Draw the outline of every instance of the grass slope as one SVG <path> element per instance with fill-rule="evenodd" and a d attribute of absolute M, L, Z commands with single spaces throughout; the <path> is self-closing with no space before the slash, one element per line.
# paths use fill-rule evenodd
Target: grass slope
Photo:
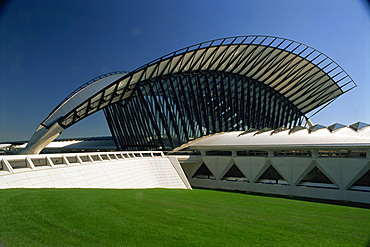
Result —
<path fill-rule="evenodd" d="M 0 238 L 4 245 L 9 247 L 14 246 L 352 246 L 367 246 L 370 242 L 370 209 L 334 205 L 238 193 L 196 189 L 192 190 L 168 190 L 164 189 L 130 190 L 59 189 L 10 189 L 0 191 Z"/>

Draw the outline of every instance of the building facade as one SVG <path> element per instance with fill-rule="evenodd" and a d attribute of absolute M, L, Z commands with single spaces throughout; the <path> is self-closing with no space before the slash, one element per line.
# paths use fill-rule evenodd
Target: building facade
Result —
<path fill-rule="evenodd" d="M 166 151 L 168 155 L 187 150 L 198 155 L 176 156 L 192 186 L 249 191 L 370 203 L 370 127 L 362 122 L 347 126 L 337 124 L 327 127 L 312 124 L 309 118 L 320 111 L 337 98 L 357 86 L 350 76 L 335 62 L 326 55 L 307 45 L 287 39 L 268 36 L 241 36 L 208 41 L 190 46 L 161 57 L 130 72 L 119 71 L 100 76 L 84 84 L 64 99 L 40 125 L 21 153 L 26 155 L 37 154 L 57 137 L 67 128 L 100 110 L 104 112 L 116 146 L 119 151 L 129 150 Z"/>
<path fill-rule="evenodd" d="M 267 128 L 290 127 L 301 124 L 314 114 L 356 85 L 347 73 L 336 63 L 324 54 L 311 47 L 288 39 L 266 36 L 240 36 L 209 41 L 190 46 L 161 57 L 130 72 L 115 72 L 100 76 L 81 86 L 60 103 L 39 126 L 23 153 L 38 153 L 65 129 L 100 110 L 104 111 L 117 147 L 121 150 L 171 150 L 191 140 L 210 134 L 227 131 L 245 130 L 251 128 Z"/>
<path fill-rule="evenodd" d="M 239 132 L 230 132 L 213 135 L 198 140 L 189 145 L 190 150 L 197 150 L 201 154 L 197 159 L 188 157 L 182 160 L 182 166 L 192 186 L 197 187 L 245 191 L 336 200 L 351 201 L 366 203 L 370 203 L 370 124 L 357 123 L 349 126 L 344 126 L 340 124 L 335 124 L 328 127 L 316 126 L 309 128 L 300 128 Z"/>

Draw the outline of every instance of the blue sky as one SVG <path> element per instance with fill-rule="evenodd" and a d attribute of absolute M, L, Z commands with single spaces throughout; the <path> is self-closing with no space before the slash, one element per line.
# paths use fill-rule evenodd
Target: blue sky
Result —
<path fill-rule="evenodd" d="M 329 125 L 336 122 L 348 125 L 358 121 L 370 123 L 370 10 L 365 1 L 357 0 L 227 0 L 223 1 L 211 0 L 152 0 L 100 0 L 15 0 L 7 2 L 0 13 L 0 141 L 21 140 L 28 140 L 41 122 L 46 118 L 56 105 L 75 89 L 96 76 L 113 71 L 130 71 L 163 55 L 197 43 L 218 38 L 255 34 L 276 36 L 291 39 L 308 45 L 326 54 L 340 65 L 352 78 L 358 86 L 353 90 L 342 96 L 311 119 L 315 123 Z M 62 137 L 104 136 L 111 135 L 101 111 L 76 124 L 63 132 Z"/>

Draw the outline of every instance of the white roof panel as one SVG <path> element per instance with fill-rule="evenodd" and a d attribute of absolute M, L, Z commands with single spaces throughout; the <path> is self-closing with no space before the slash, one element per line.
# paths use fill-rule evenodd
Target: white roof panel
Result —
<path fill-rule="evenodd" d="M 307 128 L 292 133 L 288 130 L 279 132 L 275 134 L 271 131 L 264 132 L 260 134 L 254 132 L 242 135 L 242 131 L 229 132 L 218 134 L 203 138 L 188 145 L 192 149 L 206 149 L 213 148 L 218 149 L 233 148 L 237 147 L 261 149 L 270 148 L 289 148 L 293 147 L 297 148 L 310 147 L 318 147 L 322 146 L 335 148 L 340 147 L 353 147 L 370 148 L 370 126 L 359 131 L 355 131 L 348 127 L 342 128 L 337 131 L 333 132 L 326 128 L 317 130 L 310 133 Z"/>

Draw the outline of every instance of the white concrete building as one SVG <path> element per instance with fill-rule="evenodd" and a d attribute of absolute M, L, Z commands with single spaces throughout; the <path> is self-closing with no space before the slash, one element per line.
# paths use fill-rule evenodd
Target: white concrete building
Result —
<path fill-rule="evenodd" d="M 116 152 L 84 153 L 55 154 L 27 155 L 20 155 L 0 156 L 0 189 L 19 188 L 91 188 L 132 189 L 155 188 L 165 188 L 192 189 L 180 166 L 176 159 L 165 157 L 162 152 L 147 152 Z"/>
<path fill-rule="evenodd" d="M 203 138 L 190 144 L 188 148 L 192 150 L 199 150 L 202 158 L 182 160 L 182 166 L 192 186 L 198 187 L 228 189 L 246 191 L 327 199 L 370 203 L 370 126 L 360 123 L 348 127 L 338 124 L 332 125 L 327 128 L 319 125 L 314 126 L 310 128 L 298 127 L 291 129 L 265 130 L 260 131 L 252 130 L 245 132 L 238 131 L 218 134 Z"/>
<path fill-rule="evenodd" d="M 158 58 L 130 72 L 117 71 L 99 76 L 82 85 L 65 98 L 40 124 L 28 143 L 17 147 L 24 156 L 1 157 L 0 183 L 9 188 L 17 187 L 48 186 L 133 188 L 158 187 L 190 187 L 176 159 L 178 158 L 192 186 L 249 191 L 370 203 L 370 127 L 360 122 L 349 126 L 334 124 L 328 127 L 313 125 L 309 118 L 341 96 L 356 87 L 355 82 L 337 63 L 316 49 L 296 41 L 277 37 L 251 35 L 212 40 L 193 45 Z M 57 156 L 32 156 L 44 151 L 53 151 L 69 152 L 99 150 L 109 151 L 114 146 L 111 139 L 109 148 L 76 140 L 63 143 L 54 141 L 65 129 L 103 109 L 115 146 L 119 150 L 159 150 L 174 154 L 183 148 L 190 148 L 201 155 L 165 157 L 153 167 L 154 157 L 133 157 L 126 159 L 121 154 L 109 153 L 99 155 L 91 154 L 61 154 Z M 57 183 L 39 183 L 27 176 L 44 174 L 44 168 Z M 85 182 L 67 184 L 77 171 L 78 169 Z M 55 172 L 65 172 L 70 179 L 59 183 Z M 182 185 L 160 184 L 173 178 L 181 178 Z M 140 185 L 125 184 L 131 177 Z M 116 178 L 106 174 L 120 176 L 120 183 L 115 184 Z M 4 152 L 11 148 L 3 143 Z M 162 169 L 168 169 L 176 172 L 170 173 Z M 62 159 L 64 164 L 56 163 Z"/>

